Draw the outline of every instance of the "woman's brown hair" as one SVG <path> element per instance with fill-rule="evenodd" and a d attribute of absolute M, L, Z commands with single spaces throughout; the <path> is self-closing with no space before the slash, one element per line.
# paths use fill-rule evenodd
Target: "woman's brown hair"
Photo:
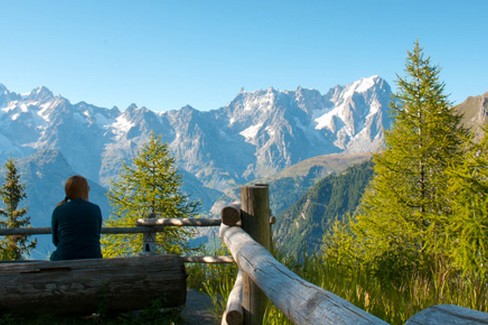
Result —
<path fill-rule="evenodd" d="M 86 178 L 78 175 L 74 175 L 67 179 L 65 186 L 65 193 L 66 195 L 64 200 L 58 203 L 59 206 L 68 202 L 68 200 L 79 199 L 88 200 L 89 187 Z"/>

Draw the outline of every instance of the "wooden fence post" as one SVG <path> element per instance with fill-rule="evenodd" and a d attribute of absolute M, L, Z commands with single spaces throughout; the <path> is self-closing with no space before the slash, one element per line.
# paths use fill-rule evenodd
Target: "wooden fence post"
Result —
<path fill-rule="evenodd" d="M 270 215 L 269 198 L 269 189 L 267 185 L 258 185 L 241 187 L 241 215 L 242 229 L 248 233 L 254 240 L 269 250 L 271 246 Z M 266 305 L 267 297 L 248 275 L 243 274 L 243 292 L 242 301 L 244 324 L 251 325 L 262 324 Z"/>
<path fill-rule="evenodd" d="M 143 240 L 142 255 L 148 255 L 155 254 L 156 252 L 156 246 L 155 248 L 156 240 L 156 235 L 157 235 L 156 231 L 152 231 L 143 234 Z M 157 215 L 153 212 L 149 214 L 148 218 L 151 219 L 155 219 Z"/>

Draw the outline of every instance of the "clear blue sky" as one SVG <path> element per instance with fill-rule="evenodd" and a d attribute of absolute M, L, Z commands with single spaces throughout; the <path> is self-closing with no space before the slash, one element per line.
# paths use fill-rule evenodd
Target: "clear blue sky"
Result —
<path fill-rule="evenodd" d="M 337 84 L 346 84 L 366 76 L 381 75 L 395 88 L 396 73 L 402 75 L 406 54 L 417 38 L 434 63 L 442 67 L 441 78 L 452 101 L 460 103 L 469 95 L 480 95 L 488 90 L 488 1 L 420 0 L 356 0 L 315 1 L 223 0 L 124 1 L 120 0 L 52 0 L 46 1 L 0 0 L 0 80 L 10 91 L 25 93 L 42 84 L 75 103 L 82 100 L 98 106 L 125 108 L 132 103 L 157 111 L 176 109 L 188 104 L 200 110 L 216 109 L 227 104 L 243 88 L 249 91 L 271 87 L 294 90 L 298 86 L 317 89 L 323 93 Z"/>

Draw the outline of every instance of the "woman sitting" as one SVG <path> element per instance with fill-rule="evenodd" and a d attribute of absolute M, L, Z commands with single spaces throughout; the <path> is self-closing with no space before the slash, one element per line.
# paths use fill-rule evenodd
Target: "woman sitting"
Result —
<path fill-rule="evenodd" d="M 102 221 L 102 215 L 99 206 L 88 201 L 89 186 L 87 180 L 81 176 L 76 175 L 67 179 L 65 186 L 66 198 L 57 205 L 52 214 L 52 230 L 53 242 L 57 249 L 51 254 L 50 261 L 62 260 L 92 258 L 101 258 L 100 236 Z"/>

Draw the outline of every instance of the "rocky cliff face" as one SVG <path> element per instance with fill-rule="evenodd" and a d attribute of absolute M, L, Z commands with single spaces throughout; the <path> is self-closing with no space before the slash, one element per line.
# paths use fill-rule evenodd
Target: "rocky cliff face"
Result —
<path fill-rule="evenodd" d="M 483 127 L 486 127 L 488 124 L 488 92 L 480 96 L 475 96 L 469 97 L 462 103 L 454 107 L 455 110 L 460 113 L 463 117 L 462 122 L 465 127 L 471 129 L 475 134 L 476 139 L 481 139 L 483 132 Z"/>
<path fill-rule="evenodd" d="M 344 152 L 350 153 L 375 151 L 382 147 L 383 130 L 391 124 L 387 112 L 391 91 L 387 83 L 378 76 L 360 80 L 346 86 L 337 86 L 324 95 L 316 90 L 299 88 L 294 91 L 279 91 L 273 88 L 251 92 L 241 92 L 228 104 L 220 109 L 204 112 L 198 111 L 189 106 L 173 111 L 159 113 L 132 105 L 122 112 L 116 107 L 110 109 L 98 107 L 82 102 L 75 104 L 60 96 L 56 96 L 45 87 L 36 88 L 31 93 L 21 95 L 9 91 L 2 85 L 0 89 L 0 162 L 11 156 L 15 158 L 28 158 L 42 150 L 58 151 L 73 170 L 104 186 L 116 175 L 122 161 L 129 162 L 152 132 L 162 135 L 163 140 L 169 144 L 180 169 L 194 176 L 201 186 L 220 191 L 255 178 L 268 176 L 305 159 L 319 155 Z"/>

